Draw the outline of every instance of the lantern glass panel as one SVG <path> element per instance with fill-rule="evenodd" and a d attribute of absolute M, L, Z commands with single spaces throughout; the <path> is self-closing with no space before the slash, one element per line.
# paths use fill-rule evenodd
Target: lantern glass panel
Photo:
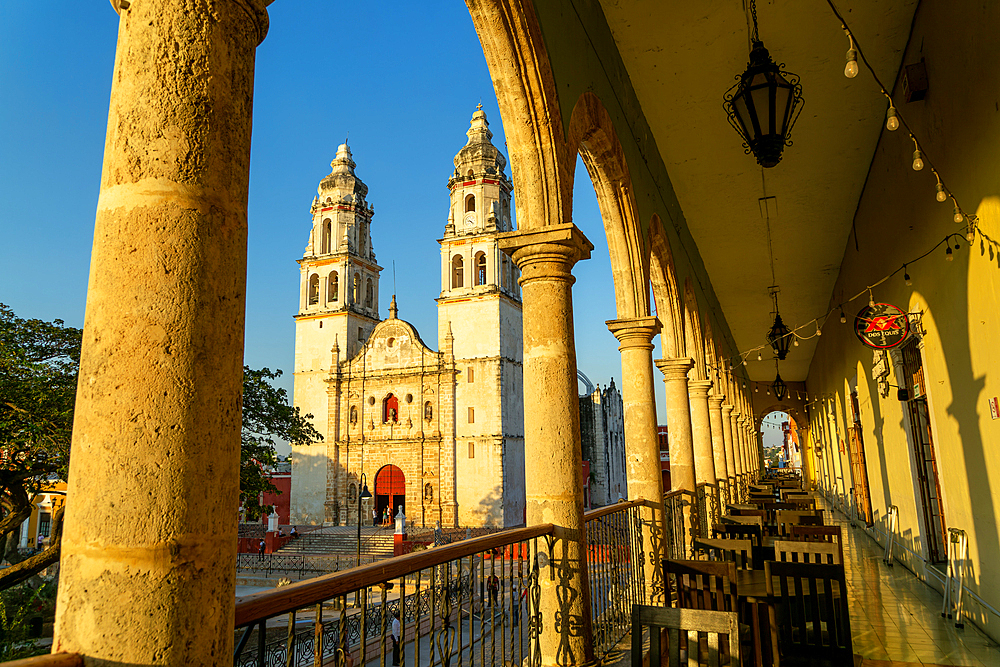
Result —
<path fill-rule="evenodd" d="M 776 89 L 775 107 L 775 111 L 780 127 L 780 134 L 784 135 L 787 128 L 792 97 L 792 90 L 788 83 L 784 79 L 779 77 L 780 82 Z"/>
<path fill-rule="evenodd" d="M 732 102 L 737 121 L 742 129 L 745 138 L 750 141 L 754 140 L 755 136 L 753 132 L 753 128 L 750 122 L 751 115 L 748 110 L 744 97 L 741 95 L 734 98 Z"/>

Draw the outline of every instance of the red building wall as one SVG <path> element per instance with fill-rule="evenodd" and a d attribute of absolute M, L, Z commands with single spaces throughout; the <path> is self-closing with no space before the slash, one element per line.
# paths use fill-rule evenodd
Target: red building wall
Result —
<path fill-rule="evenodd" d="M 290 522 L 291 473 L 276 473 L 271 476 L 271 481 L 281 494 L 269 493 L 263 494 L 262 505 L 273 505 L 279 517 L 279 524 L 287 526 Z"/>

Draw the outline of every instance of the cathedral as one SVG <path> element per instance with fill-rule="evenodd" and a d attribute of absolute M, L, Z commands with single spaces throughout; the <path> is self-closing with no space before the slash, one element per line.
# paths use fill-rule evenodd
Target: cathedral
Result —
<path fill-rule="evenodd" d="M 372 508 L 379 515 L 402 508 L 410 522 L 422 526 L 511 526 L 525 522 L 521 306 L 517 268 L 498 247 L 498 234 L 511 230 L 511 183 L 504 172 L 507 160 L 494 145 L 485 114 L 480 107 L 473 115 L 466 145 L 457 153 L 449 180 L 450 208 L 441 240 L 441 291 L 438 300 L 438 352 L 428 347 L 413 326 L 399 317 L 394 295 L 387 320 L 379 317 L 379 267 L 370 235 L 374 209 L 367 201 L 368 188 L 355 173 L 355 163 L 346 142 L 339 147 L 330 174 L 321 180 L 311 207 L 312 229 L 300 266 L 300 300 L 296 323 L 293 404 L 314 416 L 314 424 L 325 440 L 316 445 L 292 446 L 291 523 L 341 525 L 371 520 Z M 373 495 L 373 504 L 359 508 L 359 496 L 365 487 Z"/>

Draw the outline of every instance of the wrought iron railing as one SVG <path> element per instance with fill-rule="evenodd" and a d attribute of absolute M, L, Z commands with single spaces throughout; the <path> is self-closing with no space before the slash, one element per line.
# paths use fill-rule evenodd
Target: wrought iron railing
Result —
<path fill-rule="evenodd" d="M 594 648 L 595 656 L 604 657 L 630 630 L 632 604 L 645 604 L 645 582 L 644 567 L 656 567 L 655 563 L 647 563 L 644 551 L 643 538 L 644 530 L 649 530 L 648 518 L 644 523 L 643 511 L 650 519 L 653 513 L 642 500 L 620 503 L 586 513 L 587 555 Z"/>
<path fill-rule="evenodd" d="M 664 515 L 666 530 L 664 542 L 664 557 L 674 559 L 685 559 L 689 557 L 692 544 L 692 537 L 697 536 L 698 516 L 698 509 L 695 495 L 692 491 L 676 490 L 664 494 Z"/>
<path fill-rule="evenodd" d="M 707 483 L 700 483 L 696 485 L 697 498 L 699 537 L 709 537 L 711 534 L 712 526 L 719 523 L 721 514 L 720 507 L 721 507 L 718 486 Z"/>
<path fill-rule="evenodd" d="M 539 539 L 552 534 L 553 526 L 546 524 L 473 539 L 386 560 L 253 595 L 237 601 L 236 624 L 239 635 L 234 663 L 241 666 L 348 664 L 364 664 L 377 657 L 384 663 L 392 650 L 393 616 L 398 616 L 404 664 L 420 667 L 422 659 L 431 664 L 488 664 L 523 663 L 531 643 L 537 640 L 539 591 L 535 564 Z"/>
<path fill-rule="evenodd" d="M 265 524 L 258 522 L 254 523 L 238 523 L 238 538 L 262 538 L 265 536 L 266 528 Z"/>

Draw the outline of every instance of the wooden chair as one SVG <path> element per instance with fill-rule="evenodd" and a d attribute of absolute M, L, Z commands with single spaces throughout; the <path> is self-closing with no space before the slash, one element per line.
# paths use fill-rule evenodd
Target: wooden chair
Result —
<path fill-rule="evenodd" d="M 825 542 L 812 542 L 788 540 L 774 540 L 775 560 L 787 562 L 831 564 L 843 567 L 839 546 L 834 544 Z"/>
<path fill-rule="evenodd" d="M 790 528 L 794 525 L 822 525 L 822 516 L 817 516 L 815 511 L 787 510 L 776 510 L 776 516 L 777 534 L 781 536 L 786 536 L 790 535 Z"/>
<path fill-rule="evenodd" d="M 752 546 L 760 546 L 762 542 L 763 531 L 761 525 L 745 524 L 738 523 L 732 524 L 722 523 L 713 526 L 713 536 L 726 539 L 745 540 L 751 541 Z"/>
<path fill-rule="evenodd" d="M 816 498 L 808 498 L 802 497 L 790 496 L 786 498 L 786 502 L 795 506 L 799 510 L 816 510 Z"/>
<path fill-rule="evenodd" d="M 755 516 L 760 517 L 762 522 L 766 519 L 766 510 L 760 509 L 755 507 L 752 509 L 735 508 L 730 510 L 729 516 L 738 517 L 753 517 Z"/>
<path fill-rule="evenodd" d="M 798 540 L 814 542 L 823 542 L 834 543 L 838 546 L 840 562 L 844 563 L 842 536 L 841 528 L 839 525 L 827 526 L 800 526 L 792 526 L 790 530 L 790 538 L 793 540 Z"/>
<path fill-rule="evenodd" d="M 755 504 L 749 504 L 727 503 L 725 507 L 728 513 L 735 509 L 756 510 L 760 508 Z"/>
<path fill-rule="evenodd" d="M 728 539 L 724 540 L 725 544 L 720 546 L 699 544 L 699 538 L 695 538 L 694 543 L 694 547 L 703 551 L 713 551 L 717 553 L 720 558 L 714 559 L 733 563 L 737 570 L 749 570 L 754 569 L 753 546 L 751 540 L 733 539 Z"/>
<path fill-rule="evenodd" d="M 769 610 L 772 649 L 775 667 L 790 667 L 799 665 L 813 667 L 842 667 L 854 664 L 845 572 L 843 566 L 774 561 L 765 563 L 766 589 L 772 604 Z"/>
<path fill-rule="evenodd" d="M 741 664 L 737 612 L 733 611 L 715 611 L 679 608 L 668 608 L 639 605 L 632 605 L 631 667 L 643 667 L 642 637 L 644 628 L 650 628 L 649 667 L 720 667 L 725 664 L 737 667 Z M 686 639 L 684 647 L 699 646 L 699 633 L 707 633 L 706 650 L 696 657 L 682 654 L 682 636 Z M 660 629 L 667 629 L 666 661 L 661 659 L 662 651 Z"/>
<path fill-rule="evenodd" d="M 676 594 L 677 606 L 681 608 L 720 611 L 737 611 L 736 567 L 733 562 L 664 559 L 663 564 L 664 576 L 670 591 Z"/>

